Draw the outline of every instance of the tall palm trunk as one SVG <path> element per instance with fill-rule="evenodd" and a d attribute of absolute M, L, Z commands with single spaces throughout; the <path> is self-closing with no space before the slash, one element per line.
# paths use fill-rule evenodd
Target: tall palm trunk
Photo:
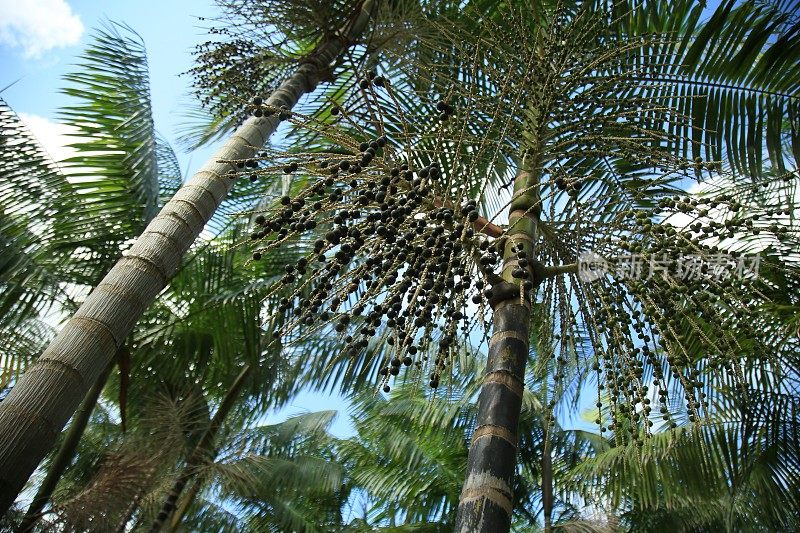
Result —
<path fill-rule="evenodd" d="M 197 468 L 216 454 L 214 444 L 217 432 L 233 406 L 243 385 L 251 369 L 248 364 L 239 374 L 227 392 L 215 414 L 212 418 L 207 429 L 187 459 L 185 464 L 162 506 L 161 510 L 153 522 L 150 531 L 156 533 L 161 530 L 165 522 L 175 508 L 179 497 L 185 486 L 196 472 Z"/>
<path fill-rule="evenodd" d="M 19 532 L 26 532 L 30 530 L 38 519 L 40 513 L 51 497 L 63 473 L 71 461 L 101 393 L 114 366 L 113 359 L 106 367 L 87 394 L 74 416 L 60 448 L 38 489 L 36 494 L 18 528 Z M 125 350 L 124 346 L 119 350 Z"/>
<path fill-rule="evenodd" d="M 459 533 L 475 532 L 500 533 L 509 531 L 513 506 L 513 489 L 516 469 L 517 431 L 524 387 L 524 375 L 529 346 L 531 308 L 529 299 L 520 297 L 521 281 L 510 274 L 518 265 L 516 248 L 522 247 L 531 260 L 538 219 L 538 197 L 531 190 L 532 173 L 520 172 L 514 183 L 514 199 L 510 207 L 509 225 L 503 257 L 503 280 L 492 287 L 494 295 L 490 302 L 493 310 L 493 334 L 489 343 L 489 354 L 482 388 L 479 396 L 477 420 L 468 457 L 467 470 L 458 506 L 455 531 Z"/>
<path fill-rule="evenodd" d="M 0 514 L 6 513 L 32 472 L 52 447 L 61 430 L 91 386 L 97 379 L 142 314 L 176 271 L 183 256 L 233 185 L 228 173 L 232 166 L 221 161 L 252 158 L 278 126 L 278 117 L 249 118 L 199 172 L 180 189 L 151 222 L 129 251 L 116 264 L 92 292 L 35 364 L 24 375 L 0 405 Z M 312 91 L 329 70 L 330 65 L 366 27 L 377 0 L 363 0 L 348 25 L 321 43 L 265 102 L 271 106 L 292 108 L 303 94 Z"/>

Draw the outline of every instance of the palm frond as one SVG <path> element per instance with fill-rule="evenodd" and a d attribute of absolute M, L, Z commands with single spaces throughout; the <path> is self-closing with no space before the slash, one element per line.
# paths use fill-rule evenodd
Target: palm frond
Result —
<path fill-rule="evenodd" d="M 95 33 L 93 42 L 82 55 L 77 70 L 64 76 L 67 86 L 61 91 L 76 100 L 60 112 L 61 119 L 77 127 L 76 140 L 72 146 L 78 153 L 62 163 L 81 210 L 81 217 L 75 217 L 73 211 L 65 212 L 61 218 L 56 237 L 67 244 L 81 241 L 82 270 L 75 273 L 76 281 L 92 285 L 96 280 L 81 273 L 92 263 L 96 271 L 105 272 L 110 264 L 156 214 L 163 196 L 175 190 L 180 174 L 167 144 L 159 141 L 154 129 L 149 90 L 149 78 L 145 47 L 140 37 L 130 27 L 110 22 Z M 159 164 L 165 165 L 162 191 Z"/>
<path fill-rule="evenodd" d="M 43 333 L 47 328 L 37 322 L 55 304 L 67 307 L 72 306 L 72 299 L 62 285 L 66 258 L 54 245 L 54 235 L 57 231 L 56 212 L 74 204 L 71 198 L 71 187 L 59 169 L 18 116 L 0 99 L 0 249 L 0 334 L 4 339 L 4 355 L 2 363 L 3 386 L 7 385 L 9 377 L 22 371 L 41 349 L 28 334 L 39 328 Z M 17 349 L 25 345 L 23 353 Z"/>

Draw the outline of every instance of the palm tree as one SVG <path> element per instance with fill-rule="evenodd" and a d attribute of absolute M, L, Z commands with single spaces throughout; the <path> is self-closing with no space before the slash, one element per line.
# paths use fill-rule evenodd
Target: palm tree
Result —
<path fill-rule="evenodd" d="M 210 421 L 209 425 L 187 459 L 182 471 L 179 475 L 168 495 L 161 509 L 153 522 L 151 529 L 154 533 L 160 531 L 174 510 L 184 488 L 194 475 L 197 468 L 215 454 L 215 440 L 222 424 L 238 399 L 237 397 L 251 370 L 250 366 L 245 366 L 227 392 L 219 407 Z"/>
<path fill-rule="evenodd" d="M 286 401 L 289 390 L 282 381 L 290 381 L 296 371 L 285 362 L 279 349 L 267 349 L 258 328 L 258 318 L 264 293 L 261 275 L 274 278 L 274 273 L 247 272 L 235 267 L 239 254 L 231 246 L 239 237 L 220 237 L 196 250 L 174 278 L 174 282 L 145 315 L 128 340 L 131 351 L 130 384 L 123 396 L 122 379 L 111 379 L 106 388 L 105 401 L 98 407 L 69 468 L 59 477 L 47 461 L 48 477 L 56 477 L 58 484 L 51 506 L 33 517 L 46 523 L 54 521 L 68 524 L 107 523 L 113 529 L 127 512 L 137 521 L 148 523 L 155 519 L 174 485 L 179 481 L 186 484 L 204 471 L 180 466 L 212 446 L 204 446 L 196 452 L 198 440 L 207 432 L 213 441 L 213 404 L 218 404 L 217 413 L 226 414 L 232 435 L 240 432 L 271 407 Z M 237 366 L 251 365 L 252 378 L 243 384 L 235 382 Z M 90 504 L 107 483 L 113 483 L 118 491 Z M 124 409 L 127 415 L 119 419 L 108 412 Z M 131 470 L 130 477 L 118 478 L 119 468 Z M 128 429 L 121 427 L 124 419 Z"/>
<path fill-rule="evenodd" d="M 358 434 L 339 443 L 337 456 L 348 472 L 354 493 L 362 492 L 369 505 L 363 518 L 373 529 L 381 527 L 412 531 L 451 531 L 454 526 L 461 485 L 477 411 L 474 398 L 481 388 L 482 363 L 466 352 L 461 355 L 459 370 L 446 394 L 434 395 L 423 393 L 413 379 L 406 380 L 392 390 L 388 398 L 365 393 L 357 395 L 351 416 Z M 533 531 L 550 521 L 546 516 L 549 511 L 555 524 L 563 527 L 580 525 L 587 530 L 603 529 L 601 525 L 586 521 L 572 502 L 590 494 L 577 483 L 566 484 L 572 469 L 606 449 L 606 443 L 597 435 L 578 430 L 566 430 L 557 424 L 548 430 L 548 409 L 533 390 L 542 386 L 530 368 L 526 379 L 532 390 L 525 391 L 520 426 L 526 428 L 521 440 L 517 459 L 521 474 L 514 488 L 515 510 L 512 523 L 515 531 Z M 557 457 L 548 474 L 540 466 L 545 446 Z M 550 501 L 544 495 L 552 490 L 552 475 L 567 489 L 556 493 Z M 530 353 L 531 361 L 535 361 L 535 353 Z"/>
<path fill-rule="evenodd" d="M 41 316 L 48 312 L 57 314 L 76 310 L 81 287 L 96 283 L 119 256 L 124 242 L 143 229 L 165 197 L 171 195 L 181 182 L 174 154 L 168 144 L 156 137 L 151 118 L 146 64 L 140 39 L 132 31 L 125 39 L 118 31 L 131 31 L 118 25 L 109 25 L 97 34 L 95 45 L 84 58 L 86 72 L 69 77 L 73 84 L 67 92 L 93 104 L 101 102 L 101 86 L 106 98 L 105 105 L 89 105 L 68 111 L 66 119 L 74 121 L 76 133 L 87 137 L 75 147 L 80 155 L 59 164 L 53 162 L 10 109 L 3 104 L 2 113 L 7 142 L 3 146 L 5 163 L 3 210 L 17 226 L 26 225 L 29 229 L 20 233 L 11 226 L 5 226 L 3 236 L 9 250 L 18 249 L 16 264 L 10 262 L 2 280 L 8 294 L 17 297 L 7 301 L 2 328 L 10 346 L 24 337 L 14 331 L 21 320 L 27 325 L 42 323 Z M 71 459 L 89 416 L 111 370 L 110 362 L 82 405 L 79 416 L 74 421 L 47 480 L 43 483 L 28 514 L 35 516 L 46 502 L 61 473 Z M 16 376 L 41 353 L 49 337 L 41 336 L 40 343 L 4 361 L 3 370 L 5 376 Z M 113 69 L 109 68 L 108 58 L 123 56 L 128 60 Z M 87 72 L 100 69 L 103 76 L 90 80 Z"/>
<path fill-rule="evenodd" d="M 328 113 L 298 114 L 300 148 L 264 154 L 268 168 L 285 168 L 309 177 L 308 186 L 263 210 L 254 259 L 304 235 L 306 221 L 327 226 L 326 238 L 280 282 L 299 289 L 277 309 L 289 313 L 290 322 L 274 334 L 286 344 L 335 331 L 345 336 L 345 349 L 322 355 L 312 371 L 324 384 L 354 383 L 380 369 L 379 384 L 386 390 L 405 363 L 418 380 L 438 389 L 452 366 L 458 326 L 487 335 L 489 354 L 456 527 L 457 531 L 502 531 L 510 528 L 524 369 L 530 345 L 548 370 L 543 400 L 555 412 L 569 405 L 586 383 L 597 383 L 597 403 L 610 409 L 596 418 L 600 433 L 612 432 L 614 442 L 641 448 L 659 426 L 698 425 L 716 412 L 712 401 L 746 387 L 751 369 L 791 365 L 791 348 L 757 332 L 776 330 L 775 316 L 765 311 L 773 305 L 771 275 L 785 270 L 789 250 L 796 246 L 796 231 L 785 218 L 794 208 L 796 171 L 787 172 L 797 140 L 796 58 L 797 22 L 780 6 L 728 1 L 707 17 L 695 3 L 510 3 L 492 11 L 480 1 L 457 6 L 423 5 L 417 23 L 428 26 L 409 44 L 385 50 L 377 70 L 355 71 L 348 91 L 337 95 Z M 719 279 L 711 265 L 694 268 L 691 279 L 676 268 L 681 257 L 710 264 L 748 234 L 760 234 L 763 276 Z M 587 251 L 611 261 L 645 260 L 648 271 L 602 273 L 594 279 L 578 272 L 578 259 Z M 741 198 L 763 191 L 759 225 L 740 216 Z M 690 193 L 692 183 L 706 188 L 701 196 Z M 294 326 L 317 324 L 298 336 Z M 720 186 L 727 180 L 735 183 L 733 193 Z M 493 329 L 484 324 L 490 307 Z M 722 258 L 743 265 L 736 254 Z"/>
<path fill-rule="evenodd" d="M 347 480 L 345 466 L 336 455 L 336 439 L 326 432 L 337 413 L 333 411 L 322 411 L 294 416 L 281 423 L 269 425 L 258 425 L 236 433 L 229 433 L 227 442 L 221 449 L 216 462 L 207 469 L 208 481 L 203 487 L 218 487 L 222 495 L 221 502 L 237 508 L 238 512 L 228 522 L 247 530 L 266 531 L 337 531 L 345 527 L 345 505 L 351 494 L 351 485 Z M 205 529 L 202 517 L 216 506 L 206 498 L 193 507 L 185 522 L 199 529 Z"/>
<path fill-rule="evenodd" d="M 155 133 L 150 112 L 147 64 L 143 42 L 130 28 L 109 23 L 83 55 L 79 73 L 67 76 L 67 93 L 76 97 L 78 102 L 64 111 L 65 120 L 81 133 L 74 146 L 79 155 L 59 164 L 52 163 L 13 112 L 3 106 L 4 162 L 17 161 L 20 167 L 7 166 L 7 177 L 19 185 L 3 194 L 4 212 L 25 214 L 4 227 L 3 238 L 8 246 L 21 251 L 15 263 L 8 262 L 2 281 L 18 299 L 9 299 L 3 319 L 3 337 L 8 340 L 10 358 L 3 361 L 3 375 L 13 378 L 41 353 L 48 337 L 26 335 L 47 327 L 40 319 L 52 302 L 63 312 L 75 309 L 81 288 L 95 283 L 180 185 L 180 173 L 174 153 Z M 280 377 L 290 382 L 292 369 L 281 360 L 279 350 L 266 351 L 258 324 L 265 284 L 294 255 L 290 253 L 256 269 L 240 270 L 241 254 L 230 248 L 239 238 L 241 224 L 233 223 L 229 215 L 254 201 L 253 187 L 242 187 L 222 205 L 214 220 L 217 237 L 194 248 L 170 287 L 157 301 L 87 394 L 54 456 L 19 528 L 27 531 L 41 515 L 74 455 L 113 366 L 120 364 L 119 380 L 112 380 L 106 392 L 119 403 L 121 426 L 108 431 L 125 431 L 127 415 L 140 416 L 139 410 L 167 388 L 202 387 L 210 400 L 221 398 L 241 364 L 251 364 L 257 379 L 248 385 L 245 398 L 265 408 L 285 400 L 290 388 L 271 386 Z M 270 183 L 259 186 L 259 194 L 270 194 Z M 106 442 L 113 446 L 117 436 L 107 435 Z M 19 231 L 23 223 L 32 229 Z"/>
<path fill-rule="evenodd" d="M 204 439 L 195 432 L 187 440 L 183 424 L 195 424 L 205 432 L 211 423 L 196 420 L 197 397 L 192 405 L 163 397 L 154 399 L 148 419 L 142 419 L 120 440 L 91 439 L 84 443 L 81 458 L 99 457 L 95 466 L 82 461 L 69 474 L 51 509 L 42 519 L 42 526 L 113 530 L 123 526 L 135 530 L 150 530 L 155 518 L 164 530 L 207 530 L 328 531 L 344 526 L 344 511 L 350 492 L 344 469 L 335 454 L 335 439 L 326 432 L 336 413 L 327 411 L 298 415 L 276 424 L 255 424 L 239 412 L 231 412 L 219 427 L 215 445 L 205 450 L 203 459 L 191 465 L 191 478 L 182 497 L 176 499 L 175 513 L 167 522 L 161 516 L 165 502 L 172 500 L 175 478 L 188 471 L 174 451 L 193 441 L 195 450 Z M 163 444 L 173 447 L 165 451 Z"/>
<path fill-rule="evenodd" d="M 57 435 L 112 356 L 122 344 L 139 317 L 178 269 L 181 259 L 233 185 L 228 173 L 232 162 L 250 159 L 269 137 L 288 111 L 282 111 L 274 116 L 249 118 L 203 169 L 177 192 L 147 227 L 142 235 L 96 287 L 35 364 L 16 384 L 0 405 L 0 430 L 6 436 L 0 446 L 0 510 L 6 511 L 36 466 L 52 446 Z M 312 90 L 325 77 L 329 66 L 364 30 L 374 9 L 372 0 L 358 3 L 345 25 L 337 32 L 319 37 L 313 50 L 299 60 L 297 70 L 279 86 L 264 103 L 271 109 L 291 109 L 302 95 Z"/>
<path fill-rule="evenodd" d="M 796 146 L 796 22 L 778 5 L 724 2 L 707 21 L 693 3 L 560 3 L 509 4 L 493 11 L 480 1 L 465 5 L 421 4 L 416 37 L 386 51 L 379 66 L 386 74 L 353 72 L 354 81 L 327 112 L 294 115 L 293 120 L 317 146 L 266 154 L 268 173 L 293 164 L 307 176 L 304 186 L 287 196 L 288 206 L 266 201 L 262 210 L 269 214 L 256 230 L 256 246 L 270 251 L 304 233 L 293 217 L 325 225 L 330 231 L 315 254 L 297 260 L 281 284 L 303 281 L 295 294 L 275 307 L 289 313 L 289 324 L 277 328 L 280 340 L 291 345 L 296 326 L 312 325 L 303 335 L 347 330 L 344 352 L 319 355 L 324 364 L 312 371 L 329 383 L 344 383 L 381 369 L 380 385 L 386 388 L 408 356 L 415 378 L 438 390 L 453 366 L 458 324 L 482 334 L 489 306 L 495 326 L 457 527 L 463 530 L 503 530 L 509 527 L 515 481 L 518 421 L 527 351 L 532 344 L 548 373 L 542 401 L 556 411 L 586 383 L 598 382 L 599 430 L 637 453 L 660 427 L 650 423 L 697 424 L 716 413 L 715 401 L 743 390 L 753 369 L 793 368 L 790 345 L 756 334 L 784 327 L 763 310 L 773 308 L 771 276 L 783 272 L 786 248 L 765 251 L 764 278 L 725 282 L 706 275 L 690 282 L 664 271 L 647 280 L 603 276 L 591 283 L 576 275 L 579 254 L 591 250 L 609 259 L 635 253 L 648 259 L 689 254 L 709 259 L 729 247 L 724 239 L 754 232 L 789 247 L 796 243 L 792 228 L 782 232 L 784 210 L 794 208 L 793 173 L 784 172 Z M 742 198 L 763 191 L 759 224 L 738 216 Z M 712 189 L 699 198 L 685 191 L 693 180 Z M 689 215 L 690 223 L 675 227 L 663 220 L 673 214 Z M 735 182 L 733 194 L 718 188 L 720 178 Z M 395 344 L 373 351 L 377 333 L 381 341 L 391 338 Z M 312 201 L 319 202 L 322 216 L 309 212 Z M 657 416 L 650 405 L 660 402 L 665 411 Z M 341 169 L 331 178 L 331 158 Z M 326 265 L 313 262 L 322 251 Z M 490 228 L 481 213 L 498 223 Z M 361 173 L 348 174 L 355 161 Z M 512 187 L 512 196 L 494 189 Z M 437 353 L 426 361 L 417 353 Z"/>

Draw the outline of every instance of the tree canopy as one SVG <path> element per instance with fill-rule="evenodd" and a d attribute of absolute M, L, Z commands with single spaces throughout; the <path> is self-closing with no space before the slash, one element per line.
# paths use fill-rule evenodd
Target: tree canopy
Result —
<path fill-rule="evenodd" d="M 371 30 L 333 64 L 315 65 L 314 51 L 351 22 L 363 2 L 241 2 L 222 2 L 214 39 L 200 46 L 192 77 L 203 112 L 184 140 L 197 145 L 228 135 L 251 118 L 280 121 L 281 138 L 247 157 L 223 160 L 234 189 L 211 220 L 209 237 L 194 244 L 178 272 L 125 341 L 129 356 L 122 356 L 39 525 L 77 528 L 302 531 L 448 531 L 461 526 L 457 515 L 469 450 L 487 433 L 517 442 L 510 522 L 512 529 L 775 531 L 796 529 L 800 509 L 797 189 L 800 154 L 800 25 L 796 2 L 723 1 L 712 9 L 692 1 L 377 2 Z M 62 115 L 80 130 L 79 156 L 56 165 L 7 106 L 0 107 L 0 210 L 4 260 L 0 275 L 0 337 L 6 345 L 0 387 L 13 386 L 20 372 L 41 353 L 53 330 L 41 318 L 52 306 L 68 312 L 104 274 L 181 184 L 174 154 L 157 136 L 150 113 L 145 47 L 131 29 L 114 25 L 98 32 L 64 91 L 77 99 Z M 309 413 L 267 426 L 259 419 L 304 387 L 333 391 L 350 397 L 355 435 L 337 439 L 327 432 L 334 412 Z M 325 67 L 324 82 L 291 109 L 270 104 L 269 95 L 299 67 Z M 508 436 L 484 421 L 506 416 L 487 386 L 499 383 L 519 396 L 519 422 Z M 503 341 L 525 346 L 519 377 L 502 378 L 493 358 Z M 524 334 L 500 310 L 508 303 L 526 311 Z M 569 423 L 580 410 L 590 424 Z"/>

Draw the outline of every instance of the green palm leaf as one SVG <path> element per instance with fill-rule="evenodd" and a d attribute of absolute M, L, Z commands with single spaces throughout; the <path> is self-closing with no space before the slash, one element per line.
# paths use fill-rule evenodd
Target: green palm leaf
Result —
<path fill-rule="evenodd" d="M 130 242 L 156 214 L 165 196 L 175 191 L 182 180 L 175 158 L 167 144 L 156 135 L 152 117 L 146 54 L 142 40 L 131 28 L 117 23 L 109 23 L 95 33 L 94 40 L 81 57 L 76 71 L 65 76 L 68 85 L 62 91 L 77 101 L 60 112 L 62 120 L 76 127 L 76 141 L 72 146 L 79 153 L 61 163 L 73 188 L 82 216 L 76 218 L 73 212 L 65 212 L 58 227 L 57 238 L 68 247 L 81 240 L 81 272 L 75 271 L 76 281 L 89 284 L 97 281 L 81 274 L 91 263 L 102 274 Z"/>

